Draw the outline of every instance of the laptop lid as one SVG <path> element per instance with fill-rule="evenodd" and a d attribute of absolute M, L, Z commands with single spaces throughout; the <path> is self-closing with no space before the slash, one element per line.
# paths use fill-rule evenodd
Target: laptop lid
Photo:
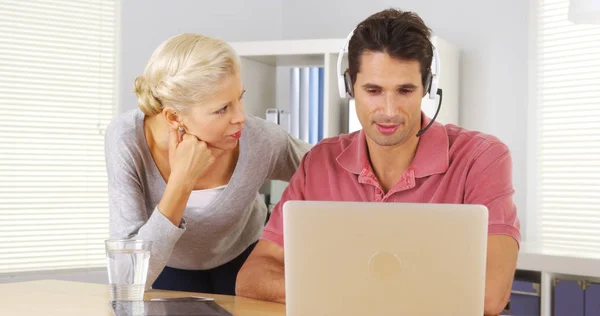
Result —
<path fill-rule="evenodd" d="M 475 315 L 479 316 L 483 314 L 484 300 L 488 215 L 487 207 L 479 205 L 384 203 L 312 201 L 287 201 L 283 207 L 286 296 L 287 316 L 310 315 Z"/>

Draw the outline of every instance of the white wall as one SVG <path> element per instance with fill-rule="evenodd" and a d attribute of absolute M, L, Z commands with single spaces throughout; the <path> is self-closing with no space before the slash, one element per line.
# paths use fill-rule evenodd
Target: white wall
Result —
<path fill-rule="evenodd" d="M 238 0 L 215 1 L 177 0 L 123 0 L 121 10 L 121 24 L 120 59 L 121 71 L 120 76 L 119 113 L 137 107 L 136 97 L 132 91 L 134 78 L 142 73 L 147 61 L 156 47 L 171 36 L 187 32 L 217 37 L 229 41 L 268 40 L 282 39 L 282 2 L 278 0 L 254 0 L 250 1 Z"/>
<path fill-rule="evenodd" d="M 359 22 L 375 12 L 391 7 L 417 12 L 433 32 L 462 50 L 461 66 L 460 123 L 464 127 L 492 134 L 498 137 L 508 145 L 512 152 L 514 168 L 515 199 L 524 230 L 526 198 L 526 119 L 528 95 L 528 23 L 529 1 L 519 0 L 498 1 L 494 0 L 383 0 L 358 1 L 336 0 L 286 0 L 283 10 L 283 38 L 288 39 L 319 38 L 344 38 Z"/>

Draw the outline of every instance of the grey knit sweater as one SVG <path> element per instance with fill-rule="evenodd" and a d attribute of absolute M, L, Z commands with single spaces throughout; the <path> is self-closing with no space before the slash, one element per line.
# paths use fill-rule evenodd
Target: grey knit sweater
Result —
<path fill-rule="evenodd" d="M 131 238 L 153 240 L 153 245 L 146 288 L 151 286 L 165 266 L 182 269 L 199 270 L 214 268 L 236 258 L 251 244 L 260 238 L 268 210 L 257 192 L 266 180 L 276 180 L 289 181 L 304 154 L 310 149 L 310 145 L 292 137 L 279 126 L 256 117 L 248 116 L 240 142 L 240 156 L 230 181 L 226 187 L 207 209 L 197 209 L 191 206 L 186 207 L 181 225 L 176 227 L 156 209 L 167 185 L 155 165 L 146 142 L 144 132 L 144 114 L 137 109 L 122 114 L 113 120 L 107 129 L 105 137 L 105 148 L 110 210 L 110 238 Z"/>

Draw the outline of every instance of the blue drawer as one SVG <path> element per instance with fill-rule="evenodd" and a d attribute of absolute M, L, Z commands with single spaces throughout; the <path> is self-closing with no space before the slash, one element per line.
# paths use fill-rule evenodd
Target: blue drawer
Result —
<path fill-rule="evenodd" d="M 585 316 L 585 300 L 583 287 L 581 286 L 580 281 L 568 280 L 557 280 L 554 287 L 553 304 L 553 316 Z"/>
<path fill-rule="evenodd" d="M 590 283 L 585 291 L 585 316 L 596 316 L 600 315 L 600 284 L 594 283 Z"/>
<path fill-rule="evenodd" d="M 524 316 L 540 316 L 540 288 L 539 283 L 535 283 L 530 281 L 514 280 L 510 297 L 509 310 L 501 315 Z"/>

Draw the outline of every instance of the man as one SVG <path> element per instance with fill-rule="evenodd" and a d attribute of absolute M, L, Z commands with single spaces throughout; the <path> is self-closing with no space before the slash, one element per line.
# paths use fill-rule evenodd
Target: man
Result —
<path fill-rule="evenodd" d="M 324 140 L 307 153 L 279 203 L 275 208 L 258 244 L 238 274 L 236 289 L 238 295 L 270 301 L 285 302 L 282 206 L 287 200 L 329 200 L 354 201 L 483 204 L 489 209 L 489 228 L 485 301 L 485 315 L 497 315 L 502 311 L 508 300 L 514 275 L 520 238 L 519 223 L 513 201 L 512 164 L 508 148 L 495 137 L 449 125 L 435 123 L 419 137 L 417 133 L 431 121 L 421 111 L 421 100 L 428 88 L 433 49 L 429 40 L 430 30 L 416 14 L 390 9 L 372 15 L 358 25 L 349 43 L 349 70 L 357 114 L 362 127 L 361 131 Z"/>

